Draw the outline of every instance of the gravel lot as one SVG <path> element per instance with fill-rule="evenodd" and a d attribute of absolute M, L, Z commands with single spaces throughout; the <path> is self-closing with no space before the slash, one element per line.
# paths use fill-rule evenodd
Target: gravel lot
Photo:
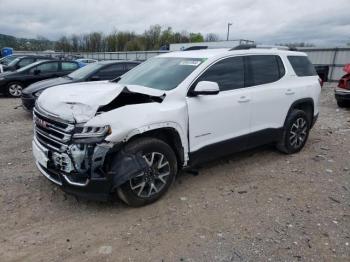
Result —
<path fill-rule="evenodd" d="M 181 174 L 166 196 L 151 206 L 136 209 L 127 207 L 120 202 L 112 203 L 98 203 L 75 198 L 64 193 L 40 174 L 34 165 L 31 153 L 32 126 L 30 114 L 17 107 L 21 101 L 0 97 L 0 123 L 2 134 L 0 145 L 0 261 L 7 261 L 350 261 L 350 110 L 337 108 L 331 86 L 327 85 L 322 91 L 320 118 L 315 126 L 303 151 L 295 155 L 282 155 L 269 146 L 235 155 L 203 166 L 197 176 L 185 173 Z"/>

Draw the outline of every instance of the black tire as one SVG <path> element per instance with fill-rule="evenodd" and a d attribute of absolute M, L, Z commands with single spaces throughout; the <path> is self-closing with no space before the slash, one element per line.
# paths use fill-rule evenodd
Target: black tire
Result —
<path fill-rule="evenodd" d="M 338 107 L 342 108 L 349 107 L 350 105 L 350 103 L 347 103 L 344 101 L 337 100 L 337 103 Z"/>
<path fill-rule="evenodd" d="M 311 124 L 309 119 L 307 115 L 304 111 L 300 110 L 293 110 L 288 116 L 286 120 L 282 137 L 278 144 L 276 146 L 278 150 L 286 154 L 291 154 L 299 152 L 304 146 L 308 138 L 309 133 Z"/>
<path fill-rule="evenodd" d="M 24 87 L 22 83 L 18 82 L 12 82 L 7 85 L 7 95 L 11 97 L 17 98 L 21 97 L 22 93 Z"/>
<path fill-rule="evenodd" d="M 120 199 L 130 206 L 138 207 L 153 203 L 165 194 L 174 180 L 177 173 L 177 161 L 175 153 L 169 145 L 163 141 L 155 138 L 146 137 L 133 140 L 124 147 L 124 151 L 128 153 L 135 154 L 139 153 L 147 159 L 149 165 L 152 161 L 149 172 L 132 179 L 125 183 L 117 189 L 117 194 Z M 152 195 L 148 195 L 151 191 Z M 162 168 L 158 167 L 164 165 Z M 141 185 L 145 183 L 143 187 Z"/>

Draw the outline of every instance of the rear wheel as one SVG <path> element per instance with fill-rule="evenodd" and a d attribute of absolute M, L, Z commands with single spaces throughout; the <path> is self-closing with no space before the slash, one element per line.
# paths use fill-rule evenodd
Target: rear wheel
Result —
<path fill-rule="evenodd" d="M 134 206 L 143 206 L 154 202 L 164 195 L 174 180 L 177 172 L 177 160 L 175 154 L 169 145 L 161 140 L 153 138 L 141 138 L 133 141 L 125 146 L 125 151 L 129 153 L 136 154 L 140 153 L 143 157 L 148 165 L 147 169 L 118 188 L 117 191 L 119 198 L 129 205 Z"/>
<path fill-rule="evenodd" d="M 21 97 L 23 88 L 23 85 L 21 83 L 17 82 L 12 82 L 7 85 L 7 92 L 9 96 L 14 97 Z"/>
<path fill-rule="evenodd" d="M 300 151 L 304 146 L 307 140 L 309 134 L 310 126 L 310 122 L 305 112 L 301 110 L 293 110 L 287 118 L 282 137 L 280 141 L 277 145 L 277 149 L 284 153 L 289 154 L 295 153 Z"/>

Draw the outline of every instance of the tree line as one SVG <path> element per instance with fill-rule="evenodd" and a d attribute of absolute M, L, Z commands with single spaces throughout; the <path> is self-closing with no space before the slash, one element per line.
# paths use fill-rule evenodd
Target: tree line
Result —
<path fill-rule="evenodd" d="M 204 36 L 200 33 L 196 33 L 184 31 L 178 32 L 173 31 L 171 27 L 168 27 L 164 29 L 159 25 L 152 25 L 149 29 L 144 31 L 141 35 L 131 31 L 119 31 L 115 30 L 107 35 L 100 32 L 93 32 L 85 34 L 75 34 L 68 36 L 63 36 L 56 41 L 55 46 L 55 51 L 74 52 L 104 52 L 127 51 L 135 51 L 154 50 L 165 49 L 169 47 L 169 44 L 176 43 L 202 42 L 205 41 L 218 41 L 219 39 L 218 35 L 211 33 Z"/>

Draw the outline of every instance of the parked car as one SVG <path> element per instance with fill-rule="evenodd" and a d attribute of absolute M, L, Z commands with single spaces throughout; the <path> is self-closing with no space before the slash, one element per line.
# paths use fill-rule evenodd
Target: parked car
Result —
<path fill-rule="evenodd" d="M 324 65 L 316 65 L 315 68 L 317 73 L 322 81 L 322 86 L 323 84 L 323 83 L 328 81 L 329 67 L 330 66 Z"/>
<path fill-rule="evenodd" d="M 346 74 L 339 80 L 338 85 L 335 90 L 335 98 L 339 107 L 350 107 L 350 64 L 348 64 L 344 66 L 343 70 Z"/>
<path fill-rule="evenodd" d="M 91 63 L 94 63 L 98 61 L 94 59 L 87 59 L 83 58 L 81 59 L 75 59 L 77 60 L 74 60 L 78 62 L 80 67 L 83 67 Z"/>
<path fill-rule="evenodd" d="M 22 56 L 18 57 L 13 60 L 7 65 L 3 66 L 3 70 L 6 71 L 15 71 L 21 68 L 38 61 L 49 60 L 53 59 L 52 58 L 43 56 L 27 55 L 28 56 Z"/>
<path fill-rule="evenodd" d="M 213 49 L 167 53 L 150 59 L 124 75 L 117 81 L 70 84 L 47 89 L 39 96 L 34 111 L 34 129 L 33 152 L 38 169 L 43 175 L 68 193 L 103 200 L 116 194 L 126 203 L 133 206 L 139 206 L 151 203 L 160 198 L 170 187 L 179 169 L 193 166 L 229 154 L 265 144 L 275 144 L 280 151 L 287 154 L 297 153 L 305 146 L 311 128 L 317 119 L 320 90 L 319 78 L 313 66 L 304 53 L 285 50 L 254 48 L 248 50 L 228 49 Z"/>
<path fill-rule="evenodd" d="M 31 84 L 45 79 L 57 77 L 66 75 L 77 69 L 79 66 L 77 62 L 71 61 L 45 60 L 36 62 L 21 68 L 16 71 L 12 72 L 5 72 L 0 75 L 0 92 L 8 95 L 12 97 L 20 97 L 22 93 L 22 90 Z"/>
<path fill-rule="evenodd" d="M 22 100 L 23 108 L 31 111 L 33 109 L 36 100 L 43 90 L 53 86 L 72 83 L 92 81 L 106 80 L 110 80 L 115 78 L 125 73 L 140 63 L 136 61 L 122 61 L 103 61 L 90 64 L 73 72 L 68 75 L 62 77 L 49 79 L 34 83 L 23 90 L 22 95 Z"/>

